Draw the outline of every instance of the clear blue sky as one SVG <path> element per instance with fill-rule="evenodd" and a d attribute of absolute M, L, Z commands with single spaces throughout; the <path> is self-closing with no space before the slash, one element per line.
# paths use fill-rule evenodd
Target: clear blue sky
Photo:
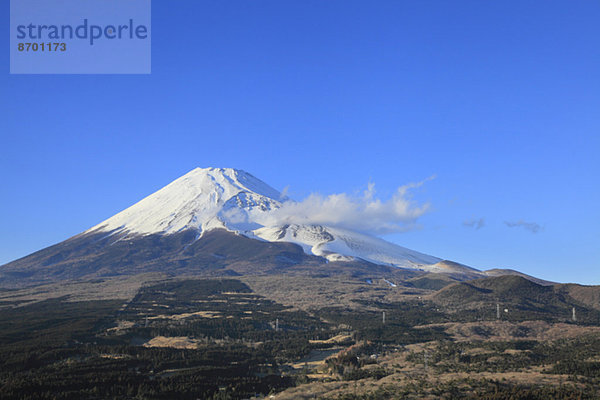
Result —
<path fill-rule="evenodd" d="M 432 203 L 432 210 L 419 220 L 420 230 L 387 236 L 389 240 L 420 251 L 480 268 L 513 268 L 545 279 L 600 285 L 600 2 L 596 1 L 297 1 L 257 1 L 153 0 L 151 76 L 104 75 L 9 75 L 8 38 L 0 42 L 0 179 L 0 265 L 70 237 L 111 216 L 197 166 L 224 166 L 245 169 L 280 190 L 289 184 L 291 197 L 301 199 L 311 193 L 358 192 L 372 181 L 384 199 L 399 185 L 437 176 L 413 193 L 416 201 Z M 0 5 L 2 31 L 8 36 L 9 2 Z M 533 225 L 508 226 L 520 221 Z"/>

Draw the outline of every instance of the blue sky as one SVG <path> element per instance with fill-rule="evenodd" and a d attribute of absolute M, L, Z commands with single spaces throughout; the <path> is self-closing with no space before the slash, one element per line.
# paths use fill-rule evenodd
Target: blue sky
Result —
<path fill-rule="evenodd" d="M 431 203 L 430 211 L 418 220 L 421 229 L 385 236 L 389 240 L 412 249 L 480 268 L 512 268 L 549 280 L 600 285 L 600 158 L 600 3 L 596 1 L 388 1 L 154 1 L 152 5 L 152 75 L 9 75 L 8 39 L 0 42 L 0 139 L 3 147 L 0 155 L 1 199 L 0 264 L 63 240 L 111 216 L 199 165 L 243 168 L 278 189 L 289 186 L 289 196 L 300 200 L 312 193 L 358 193 L 374 182 L 380 198 L 389 198 L 398 186 L 436 176 L 411 193 L 416 204 Z M 9 5 L 4 1 L 0 10 L 4 33 L 8 34 Z"/>

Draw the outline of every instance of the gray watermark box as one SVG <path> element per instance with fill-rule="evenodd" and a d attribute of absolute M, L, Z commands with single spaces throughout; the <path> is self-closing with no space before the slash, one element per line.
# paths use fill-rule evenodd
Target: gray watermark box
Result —
<path fill-rule="evenodd" d="M 15 74 L 149 74 L 151 70 L 151 0 L 10 0 L 10 73 Z"/>

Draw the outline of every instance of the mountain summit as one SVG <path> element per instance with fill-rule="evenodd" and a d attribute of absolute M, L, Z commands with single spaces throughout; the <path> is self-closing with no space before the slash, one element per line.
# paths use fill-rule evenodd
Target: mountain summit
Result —
<path fill-rule="evenodd" d="M 154 272 L 215 276 L 279 272 L 283 269 L 310 271 L 319 274 L 360 269 L 359 274 L 369 274 L 378 271 L 385 275 L 414 271 L 450 273 L 462 277 L 482 276 L 477 270 L 402 247 L 370 235 L 333 226 L 294 223 L 278 220 L 276 211 L 292 200 L 245 171 L 226 168 L 197 168 L 121 212 L 80 234 L 60 243 L 0 267 L 0 285 L 13 286 L 63 280 Z"/>
<path fill-rule="evenodd" d="M 200 233 L 217 228 L 222 228 L 232 231 L 249 231 L 262 226 L 252 222 L 265 213 L 281 206 L 281 193 L 245 171 L 228 168 L 196 168 L 188 173 L 130 207 L 90 229 L 86 232 L 103 231 L 129 234 L 170 234 L 193 228 Z"/>

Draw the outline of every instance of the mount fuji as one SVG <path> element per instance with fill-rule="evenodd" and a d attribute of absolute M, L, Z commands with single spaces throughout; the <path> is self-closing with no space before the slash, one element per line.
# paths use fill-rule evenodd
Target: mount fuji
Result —
<path fill-rule="evenodd" d="M 486 274 L 475 269 L 402 247 L 371 235 L 337 227 L 277 220 L 272 214 L 288 202 L 293 202 L 273 188 L 245 171 L 226 168 L 198 168 L 193 170 L 135 204 L 80 234 L 60 243 L 0 267 L 0 285 L 7 287 L 53 282 L 62 280 L 133 274 L 156 271 L 174 274 L 231 275 L 265 273 L 275 270 L 309 270 L 320 273 L 336 270 L 359 269 L 361 274 L 401 272 L 437 272 L 472 278 Z"/>

